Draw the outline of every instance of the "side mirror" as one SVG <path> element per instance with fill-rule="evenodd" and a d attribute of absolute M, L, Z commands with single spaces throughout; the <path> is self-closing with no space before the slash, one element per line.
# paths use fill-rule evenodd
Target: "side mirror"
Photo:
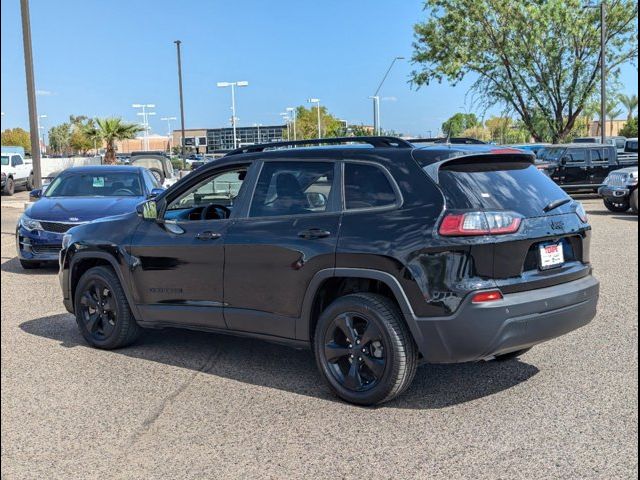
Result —
<path fill-rule="evenodd" d="M 149 199 L 155 198 L 157 196 L 164 192 L 166 190 L 163 188 L 153 188 L 147 197 Z"/>
<path fill-rule="evenodd" d="M 322 208 L 326 207 L 328 201 L 327 196 L 323 194 L 318 192 L 310 192 L 306 194 L 309 205 L 313 208 Z"/>
<path fill-rule="evenodd" d="M 32 201 L 34 201 L 41 198 L 43 193 L 43 190 L 41 189 L 35 189 L 29 192 L 29 199 Z"/>
<path fill-rule="evenodd" d="M 145 220 L 155 221 L 158 217 L 157 204 L 155 200 L 148 200 L 136 206 L 136 210 L 139 216 L 140 216 Z"/>
<path fill-rule="evenodd" d="M 564 156 L 566 157 L 562 157 L 560 161 L 560 165 L 562 166 L 566 166 L 568 162 L 568 157 Z"/>

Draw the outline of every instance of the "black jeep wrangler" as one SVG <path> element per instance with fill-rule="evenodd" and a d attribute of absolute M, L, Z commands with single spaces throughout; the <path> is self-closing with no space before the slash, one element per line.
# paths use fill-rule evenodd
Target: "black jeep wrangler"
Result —
<path fill-rule="evenodd" d="M 338 396 L 355 404 L 374 405 L 393 399 L 410 385 L 419 362 L 448 363 L 514 358 L 535 345 L 585 325 L 595 316 L 600 284 L 592 275 L 589 255 L 591 230 L 583 208 L 536 168 L 533 157 L 519 150 L 483 145 L 434 145 L 421 148 L 390 136 L 278 143 L 245 147 L 193 172 L 158 197 L 141 204 L 136 212 L 75 227 L 65 236 L 60 257 L 60 278 L 66 309 L 75 314 L 81 334 L 93 346 L 110 350 L 133 343 L 145 328 L 179 327 L 249 336 L 312 349 L 323 377 Z"/>

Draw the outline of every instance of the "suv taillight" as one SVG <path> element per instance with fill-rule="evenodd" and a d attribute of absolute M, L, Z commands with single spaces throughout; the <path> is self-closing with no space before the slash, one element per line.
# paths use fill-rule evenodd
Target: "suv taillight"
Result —
<path fill-rule="evenodd" d="M 515 233 L 518 231 L 522 222 L 522 216 L 512 212 L 471 212 L 456 214 L 447 214 L 444 218 L 439 229 L 439 234 L 443 236 L 468 236 L 499 235 Z"/>

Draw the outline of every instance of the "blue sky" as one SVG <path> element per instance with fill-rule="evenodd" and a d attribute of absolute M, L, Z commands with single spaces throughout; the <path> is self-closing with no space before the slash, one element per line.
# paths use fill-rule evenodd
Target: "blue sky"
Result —
<path fill-rule="evenodd" d="M 217 81 L 249 80 L 250 86 L 238 92 L 237 114 L 241 125 L 281 123 L 279 114 L 287 107 L 305 104 L 308 97 L 317 97 L 338 117 L 353 123 L 371 123 L 371 96 L 392 58 L 399 55 L 411 58 L 414 23 L 425 16 L 420 0 L 270 0 L 180 0 L 30 0 L 33 42 L 39 113 L 47 115 L 45 127 L 65 121 L 71 113 L 93 116 L 119 116 L 130 121 L 138 120 L 131 103 L 155 103 L 157 115 L 151 122 L 153 132 L 165 134 L 167 126 L 158 119 L 164 116 L 179 116 L 174 39 L 182 39 L 186 120 L 187 128 L 227 126 L 230 115 L 230 91 L 214 87 Z M 384 128 L 415 135 L 436 132 L 445 119 L 464 108 L 469 80 L 458 86 L 436 85 L 415 91 L 408 82 L 412 65 L 407 60 L 397 64 L 382 91 L 381 117 Z M 1 96 L 3 128 L 28 125 L 19 5 L 19 0 L 1 0 Z M 622 82 L 628 94 L 638 91 L 637 69 L 630 66 L 623 70 Z"/>

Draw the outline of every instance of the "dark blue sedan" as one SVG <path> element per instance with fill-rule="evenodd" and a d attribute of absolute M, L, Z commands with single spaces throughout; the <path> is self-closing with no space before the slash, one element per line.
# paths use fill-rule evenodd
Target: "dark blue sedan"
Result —
<path fill-rule="evenodd" d="M 44 263 L 58 260 L 58 254 L 61 249 L 63 236 L 70 228 L 96 219 L 128 213 L 134 211 L 137 205 L 145 200 L 158 194 L 163 190 L 153 175 L 146 168 L 133 166 L 87 166 L 70 168 L 58 175 L 45 190 L 34 190 L 30 195 L 39 199 L 28 207 L 19 220 L 16 231 L 16 241 L 19 259 L 24 269 L 36 268 Z"/>

